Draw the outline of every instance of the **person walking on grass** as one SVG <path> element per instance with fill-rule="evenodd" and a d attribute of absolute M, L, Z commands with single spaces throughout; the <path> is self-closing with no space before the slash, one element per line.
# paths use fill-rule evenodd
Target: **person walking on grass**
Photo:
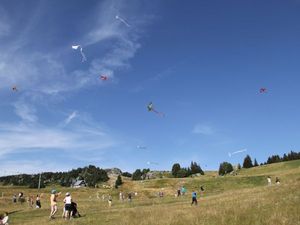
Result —
<path fill-rule="evenodd" d="M 272 185 L 271 181 L 271 177 L 269 175 L 267 178 L 268 186 L 271 186 Z"/>
<path fill-rule="evenodd" d="M 62 193 L 59 192 L 58 194 L 56 190 L 52 190 L 51 192 L 50 201 L 51 210 L 50 214 L 49 219 L 54 219 L 54 215 L 56 214 L 58 208 L 57 207 L 57 199 L 60 194 Z"/>
<path fill-rule="evenodd" d="M 194 190 L 192 193 L 192 201 L 191 205 L 193 205 L 195 203 L 196 206 L 197 204 L 197 194 Z"/>

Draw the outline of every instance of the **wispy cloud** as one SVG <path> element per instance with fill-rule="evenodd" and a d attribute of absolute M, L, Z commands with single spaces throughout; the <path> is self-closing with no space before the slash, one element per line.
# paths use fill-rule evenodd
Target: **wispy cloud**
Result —
<path fill-rule="evenodd" d="M 208 135 L 212 135 L 216 132 L 215 131 L 211 126 L 203 124 L 199 124 L 195 125 L 195 126 L 192 131 L 192 133 L 197 134 Z"/>
<path fill-rule="evenodd" d="M 35 110 L 34 106 L 30 106 L 27 104 L 21 101 L 17 101 L 19 102 L 14 103 L 15 111 L 16 114 L 23 120 L 27 122 L 32 122 L 32 123 L 37 121 L 38 119 L 38 117 L 36 115 L 36 108 Z"/>
<path fill-rule="evenodd" d="M 22 123 L 17 124 L 0 124 L 0 150 L 1 148 L 0 156 L 6 155 L 11 153 L 30 152 L 45 150 L 60 150 L 77 152 L 78 151 L 84 151 L 86 152 L 96 150 L 102 150 L 113 146 L 117 143 L 111 137 L 104 132 L 96 128 L 86 126 L 82 126 L 83 129 L 78 128 L 70 130 L 52 127 L 51 128 L 40 125 L 30 125 Z"/>
<path fill-rule="evenodd" d="M 26 32 L 36 23 L 44 7 L 37 7 L 35 20 L 30 20 L 28 25 L 20 33 L 18 38 L 10 43 L 6 43 L 5 50 L 0 52 L 0 87 L 8 88 L 16 83 L 23 91 L 39 92 L 50 95 L 77 90 L 88 86 L 100 84 L 97 81 L 98 76 L 103 73 L 110 77 L 115 77 L 115 71 L 130 67 L 129 60 L 134 57 L 137 51 L 142 46 L 139 42 L 142 27 L 149 21 L 137 10 L 131 11 L 130 14 L 139 14 L 139 22 L 133 23 L 131 28 L 127 27 L 115 19 L 116 13 L 115 6 L 119 7 L 118 11 L 129 6 L 129 4 L 124 4 L 120 1 L 109 1 L 107 0 L 99 4 L 95 13 L 97 14 L 90 17 L 94 19 L 90 29 L 77 38 L 79 43 L 84 46 L 87 54 L 89 49 L 102 49 L 106 46 L 105 54 L 92 55 L 86 63 L 85 69 L 76 69 L 72 71 L 67 70 L 65 65 L 69 60 L 61 57 L 65 54 L 58 55 L 58 51 L 57 47 L 52 49 L 48 48 L 46 55 L 44 49 L 34 50 L 28 53 L 25 49 L 20 52 L 20 49 L 33 44 L 34 38 L 30 32 Z M 66 45 L 62 49 L 66 50 Z"/>

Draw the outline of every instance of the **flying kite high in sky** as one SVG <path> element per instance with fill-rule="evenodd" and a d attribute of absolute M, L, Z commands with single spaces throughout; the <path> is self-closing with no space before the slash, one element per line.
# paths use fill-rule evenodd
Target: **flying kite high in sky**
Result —
<path fill-rule="evenodd" d="M 17 91 L 18 91 L 17 87 L 15 85 L 14 87 L 13 85 L 12 90 L 16 92 Z"/>
<path fill-rule="evenodd" d="M 265 88 L 260 88 L 260 93 L 267 93 L 267 89 Z"/>
<path fill-rule="evenodd" d="M 130 25 L 126 20 L 121 17 L 117 15 L 116 14 L 115 19 L 116 19 L 120 21 L 126 25 L 128 27 L 130 27 Z"/>
<path fill-rule="evenodd" d="M 151 102 L 150 102 L 147 107 L 148 111 L 151 112 L 151 111 L 161 116 L 165 116 L 163 115 L 165 114 L 154 109 L 153 103 Z"/>
<path fill-rule="evenodd" d="M 240 153 L 245 152 L 248 150 L 246 149 L 241 149 L 243 150 L 236 151 L 232 153 L 229 152 L 228 155 L 230 157 L 235 154 L 236 154 Z"/>
<path fill-rule="evenodd" d="M 138 145 L 137 148 L 140 149 L 147 149 L 147 147 L 146 146 L 142 146 Z"/>
<path fill-rule="evenodd" d="M 82 62 L 88 61 L 87 60 L 87 59 L 84 53 L 83 52 L 83 48 L 79 45 L 74 45 L 73 44 L 72 49 L 76 50 L 79 49 L 82 57 Z"/>
<path fill-rule="evenodd" d="M 159 165 L 159 164 L 155 162 L 151 162 L 149 161 L 148 160 L 147 165 Z"/>
<path fill-rule="evenodd" d="M 104 81 L 108 80 L 108 77 L 106 75 L 102 75 L 101 74 L 100 79 Z"/>

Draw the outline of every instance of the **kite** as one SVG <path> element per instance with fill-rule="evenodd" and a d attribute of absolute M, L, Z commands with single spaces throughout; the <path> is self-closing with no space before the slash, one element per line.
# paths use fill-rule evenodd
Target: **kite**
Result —
<path fill-rule="evenodd" d="M 245 152 L 248 150 L 246 149 L 241 149 L 243 150 L 236 151 L 232 153 L 229 152 L 228 155 L 230 157 L 235 154 Z"/>
<path fill-rule="evenodd" d="M 151 112 L 151 111 L 161 116 L 164 116 L 164 113 L 157 111 L 154 109 L 153 104 L 154 103 L 150 102 L 147 107 L 148 111 Z"/>
<path fill-rule="evenodd" d="M 146 146 L 142 146 L 138 145 L 137 148 L 140 149 L 147 149 L 147 147 Z"/>
<path fill-rule="evenodd" d="M 260 88 L 260 93 L 267 93 L 267 89 L 265 88 Z"/>
<path fill-rule="evenodd" d="M 83 48 L 79 45 L 74 45 L 73 44 L 72 49 L 76 50 L 79 49 L 82 57 L 82 62 L 88 61 L 87 60 L 87 59 L 84 53 L 83 52 Z"/>
<path fill-rule="evenodd" d="M 121 17 L 117 15 L 116 14 L 115 19 L 116 19 L 120 21 L 126 25 L 128 27 L 130 27 L 130 25 L 126 20 Z"/>
<path fill-rule="evenodd" d="M 102 75 L 101 74 L 100 79 L 104 81 L 108 80 L 108 77 L 106 75 Z"/>
<path fill-rule="evenodd" d="M 159 165 L 159 164 L 155 162 L 151 162 L 149 161 L 148 160 L 147 165 Z"/>
<path fill-rule="evenodd" d="M 18 92 L 17 86 L 13 86 L 12 89 L 12 90 L 16 92 L 17 90 Z"/>

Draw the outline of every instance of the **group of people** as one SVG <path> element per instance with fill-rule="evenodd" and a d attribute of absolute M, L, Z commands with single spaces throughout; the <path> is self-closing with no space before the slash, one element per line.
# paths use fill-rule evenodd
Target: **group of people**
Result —
<path fill-rule="evenodd" d="M 73 201 L 70 193 L 68 192 L 67 192 L 63 201 L 64 203 L 64 205 L 62 217 L 66 219 L 70 219 L 72 217 L 76 217 L 76 216 L 80 217 L 81 216 L 77 209 L 77 203 Z M 51 193 L 50 200 L 51 210 L 50 214 L 49 219 L 54 219 L 54 215 L 55 215 L 58 209 L 57 202 L 58 198 L 61 194 L 61 192 L 57 192 L 56 190 L 52 190 Z"/>
<path fill-rule="evenodd" d="M 18 194 L 18 198 L 16 194 L 14 194 L 12 198 L 12 202 L 15 203 L 19 202 L 21 203 L 25 202 L 25 200 L 23 192 L 21 192 Z M 34 204 L 34 197 L 32 195 L 27 197 L 27 202 L 29 206 L 29 207 L 33 208 Z M 41 203 L 40 196 L 39 193 L 36 197 L 35 204 L 35 208 L 41 208 Z"/>
<path fill-rule="evenodd" d="M 272 181 L 270 176 L 267 177 L 268 186 L 271 186 L 272 185 Z M 280 181 L 278 177 L 276 177 L 275 182 L 278 186 L 280 183 Z"/>

